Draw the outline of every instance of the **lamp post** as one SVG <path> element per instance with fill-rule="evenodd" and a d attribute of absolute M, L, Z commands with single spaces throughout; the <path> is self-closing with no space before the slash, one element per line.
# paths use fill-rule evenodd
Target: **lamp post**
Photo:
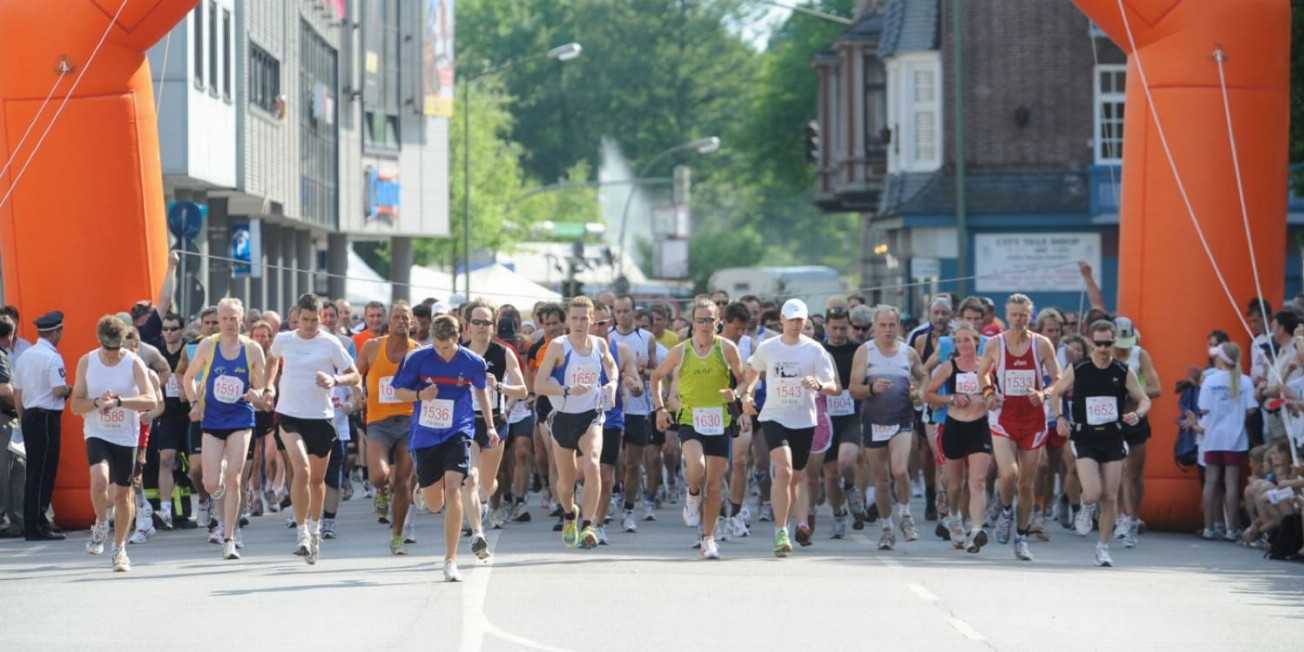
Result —
<path fill-rule="evenodd" d="M 574 42 L 549 49 L 545 54 L 520 58 L 467 77 L 462 83 L 464 91 L 462 104 L 464 148 L 464 188 L 463 233 L 464 286 L 463 290 L 467 301 L 471 301 L 470 270 L 471 238 L 470 234 L 471 220 L 471 207 L 470 158 L 469 154 L 470 138 L 470 84 L 483 77 L 501 72 L 519 64 L 543 58 L 564 62 L 577 58 L 582 52 L 582 47 L 579 43 Z M 454 269 L 454 281 L 457 276 Z"/>
<path fill-rule="evenodd" d="M 629 210 L 639 182 L 651 169 L 657 163 L 674 153 L 687 150 L 693 150 L 700 154 L 706 154 L 718 151 L 720 144 L 720 138 L 713 136 L 687 142 L 667 149 L 653 157 L 648 163 L 641 167 L 633 180 L 622 212 L 619 245 L 621 266 L 612 271 L 619 276 L 625 255 L 625 246 L 626 230 Z"/>

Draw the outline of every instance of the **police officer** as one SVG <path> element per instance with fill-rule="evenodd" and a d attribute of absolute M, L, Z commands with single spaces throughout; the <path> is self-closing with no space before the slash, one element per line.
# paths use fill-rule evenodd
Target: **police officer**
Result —
<path fill-rule="evenodd" d="M 39 337 L 36 343 L 19 359 L 14 371 L 13 386 L 28 457 L 24 507 L 25 539 L 30 540 L 62 540 L 66 535 L 55 530 L 46 517 L 55 483 L 60 451 L 60 422 L 66 399 L 72 391 L 67 383 L 64 362 L 57 348 L 63 332 L 63 313 L 57 310 L 35 319 Z"/>

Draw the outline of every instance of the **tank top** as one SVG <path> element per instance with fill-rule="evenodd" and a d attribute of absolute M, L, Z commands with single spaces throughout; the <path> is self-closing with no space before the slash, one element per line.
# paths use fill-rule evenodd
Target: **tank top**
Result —
<path fill-rule="evenodd" d="M 371 366 L 366 377 L 367 389 L 367 402 L 366 423 L 370 424 L 395 416 L 411 416 L 413 412 L 413 403 L 398 400 L 395 396 L 392 381 L 401 363 L 390 362 L 387 352 L 388 335 L 378 338 L 378 350 L 375 361 Z M 409 337 L 408 352 L 413 351 L 417 346 Z"/>
<path fill-rule="evenodd" d="M 506 372 L 506 349 L 502 344 L 491 340 L 485 352 L 482 356 L 486 363 L 487 373 L 494 376 L 498 383 L 505 382 Z M 496 419 L 501 413 L 503 400 L 500 391 L 487 389 L 492 408 L 491 413 Z M 479 404 L 476 392 L 471 391 L 472 402 L 478 418 L 482 418 L 483 407 Z"/>
<path fill-rule="evenodd" d="M 201 425 L 202 429 L 239 429 L 252 428 L 255 423 L 255 409 L 244 397 L 250 387 L 249 380 L 250 372 L 247 353 L 251 341 L 241 335 L 239 351 L 234 359 L 227 359 L 222 354 L 220 336 L 213 336 L 211 357 L 204 380 L 203 415 Z"/>
<path fill-rule="evenodd" d="M 862 416 L 866 429 L 882 430 L 878 426 L 913 426 L 914 410 L 910 397 L 911 369 L 908 345 L 899 342 L 896 351 L 892 356 L 886 356 L 872 339 L 867 345 L 868 350 L 866 382 L 872 384 L 879 380 L 890 380 L 891 386 L 887 391 L 875 393 L 865 401 Z M 881 431 L 880 436 L 892 436 Z"/>
<path fill-rule="evenodd" d="M 175 353 L 169 352 L 165 343 L 158 349 L 169 366 L 171 372 L 168 379 L 163 388 L 164 412 L 169 416 L 183 416 L 189 411 L 181 387 L 182 378 L 176 373 L 185 346 L 180 346 Z"/>
<path fill-rule="evenodd" d="M 698 434 L 709 435 L 724 434 L 724 429 L 731 424 L 731 417 L 720 391 L 729 388 L 732 375 L 724 356 L 720 337 L 716 335 L 705 357 L 698 355 L 691 339 L 685 341 L 682 360 L 678 373 L 678 389 L 680 405 L 678 424 L 691 426 Z"/>
<path fill-rule="evenodd" d="M 606 411 L 606 415 L 604 421 L 604 429 L 622 429 L 625 427 L 623 398 L 623 391 L 619 388 L 615 394 L 615 403 Z M 621 361 L 619 354 L 619 344 L 613 339 L 608 341 L 610 352 L 618 370 L 620 369 Z"/>
<path fill-rule="evenodd" d="M 563 347 L 561 363 L 552 370 L 552 377 L 560 386 L 569 387 L 582 384 L 591 386 L 591 390 L 581 395 L 571 394 L 567 396 L 558 395 L 549 397 L 555 411 L 575 414 L 602 409 L 602 392 L 598 390 L 598 386 L 605 385 L 608 381 L 601 357 L 596 338 L 586 335 L 590 353 L 586 356 L 582 355 L 576 350 L 568 337 L 562 337 L 561 342 Z"/>
<path fill-rule="evenodd" d="M 140 393 L 135 380 L 134 371 L 137 358 L 135 354 L 124 350 L 122 360 L 111 366 L 105 365 L 100 358 L 100 351 L 96 350 L 88 358 L 85 381 L 88 399 L 97 399 L 107 390 L 120 397 L 133 397 Z M 133 447 L 137 445 L 140 425 L 138 412 L 124 407 L 114 407 L 106 412 L 98 410 L 84 415 L 84 435 L 86 439 L 94 437 L 119 446 Z"/>
<path fill-rule="evenodd" d="M 1140 389 L 1144 392 L 1146 387 L 1145 382 L 1145 377 L 1142 371 L 1141 366 L 1142 350 L 1139 345 L 1132 347 L 1129 356 L 1125 363 L 1126 367 L 1135 373 Z"/>
<path fill-rule="evenodd" d="M 614 328 L 608 334 L 608 339 L 626 345 L 635 357 L 638 366 L 644 366 L 649 362 L 648 349 L 651 334 L 644 329 L 636 328 L 627 334 L 622 334 Z M 650 415 L 652 406 L 649 382 L 644 381 L 644 390 L 641 396 L 635 397 L 628 394 L 628 388 L 621 387 L 618 391 L 624 394 L 623 401 L 626 414 L 635 415 Z"/>
<path fill-rule="evenodd" d="M 1126 382 L 1129 368 L 1119 361 L 1111 360 L 1109 365 L 1102 370 L 1089 358 L 1075 362 L 1073 368 L 1074 373 L 1073 396 L 1071 402 L 1072 420 L 1078 432 L 1095 434 L 1118 433 L 1125 400 L 1127 395 Z"/>
<path fill-rule="evenodd" d="M 1029 350 L 1017 357 L 1008 350 L 1006 332 L 998 336 L 1000 350 L 997 369 L 997 384 L 1003 394 L 1003 402 L 1000 412 L 1001 416 L 1000 421 L 1005 423 L 1026 421 L 1034 426 L 1045 428 L 1045 409 L 1040 406 L 1033 406 L 1028 394 L 1041 390 L 1043 385 L 1041 366 L 1037 353 L 1036 340 L 1030 333 Z"/>

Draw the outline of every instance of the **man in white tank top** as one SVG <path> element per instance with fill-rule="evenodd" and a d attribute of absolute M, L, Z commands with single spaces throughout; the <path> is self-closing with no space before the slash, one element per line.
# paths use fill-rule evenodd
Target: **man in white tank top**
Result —
<path fill-rule="evenodd" d="M 1139 509 L 1145 490 L 1144 472 L 1150 428 L 1150 422 L 1143 418 L 1140 423 L 1133 425 L 1123 424 L 1123 435 L 1129 451 L 1122 472 L 1120 508 L 1115 526 L 1115 536 L 1124 540 L 1125 547 L 1130 548 L 1137 546 L 1139 530 Z M 1149 354 L 1139 346 L 1139 334 L 1130 318 L 1121 316 L 1115 319 L 1116 334 L 1113 358 L 1124 363 L 1136 376 L 1144 393 L 1153 401 L 1161 395 L 1160 379 Z M 1130 401 L 1124 408 L 1130 411 L 1138 406 Z"/>
<path fill-rule="evenodd" d="M 105 315 L 96 326 L 101 347 L 83 356 L 78 363 L 75 383 L 71 396 L 71 410 L 83 417 L 90 477 L 90 493 L 96 517 L 86 549 L 92 555 L 101 555 L 108 532 L 107 514 L 111 505 L 115 508 L 115 526 L 112 564 L 117 573 L 132 569 L 124 547 L 135 523 L 132 481 L 140 432 L 139 413 L 155 409 L 156 398 L 144 364 L 138 357 L 122 348 L 128 326 L 112 315 Z"/>

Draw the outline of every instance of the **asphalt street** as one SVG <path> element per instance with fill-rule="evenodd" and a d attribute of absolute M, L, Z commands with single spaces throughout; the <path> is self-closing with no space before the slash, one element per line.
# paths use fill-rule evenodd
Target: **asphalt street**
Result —
<path fill-rule="evenodd" d="M 635 534 L 610 530 L 611 545 L 594 550 L 566 549 L 534 503 L 534 521 L 488 532 L 494 556 L 487 564 L 475 561 L 464 538 L 460 557 L 465 583 L 442 583 L 442 516 L 420 514 L 417 543 L 402 558 L 387 554 L 387 527 L 377 524 L 367 500 L 344 502 L 336 539 L 325 541 L 317 566 L 291 555 L 293 537 L 280 514 L 258 517 L 246 530 L 243 560 L 225 562 L 200 530 L 161 532 L 147 543 L 130 546 L 133 572 L 113 574 L 108 554 L 93 558 L 84 552 L 85 533 L 72 533 L 65 542 L 0 541 L 0 650 L 135 650 L 171 639 L 189 649 L 364 650 L 663 650 L 682 646 L 765 650 L 781 645 L 836 645 L 843 649 L 1007 650 L 1186 649 L 1196 646 L 1259 650 L 1300 649 L 1304 624 L 1304 564 L 1264 560 L 1256 550 L 1175 534 L 1147 533 L 1136 550 L 1112 545 L 1116 568 L 1097 568 L 1092 564 L 1093 541 L 1052 525 L 1052 541 L 1033 544 L 1034 562 L 1017 562 L 1010 547 L 992 545 L 972 556 L 930 536 L 933 527 L 919 519 L 924 536 L 889 553 L 876 551 L 877 525 L 842 540 L 828 540 L 828 516 L 815 533 L 815 544 L 781 560 L 771 556 L 772 524 L 753 523 L 754 536 L 721 543 L 722 561 L 702 561 L 691 547 L 696 535 L 679 521 L 679 505 L 667 505 Z"/>

